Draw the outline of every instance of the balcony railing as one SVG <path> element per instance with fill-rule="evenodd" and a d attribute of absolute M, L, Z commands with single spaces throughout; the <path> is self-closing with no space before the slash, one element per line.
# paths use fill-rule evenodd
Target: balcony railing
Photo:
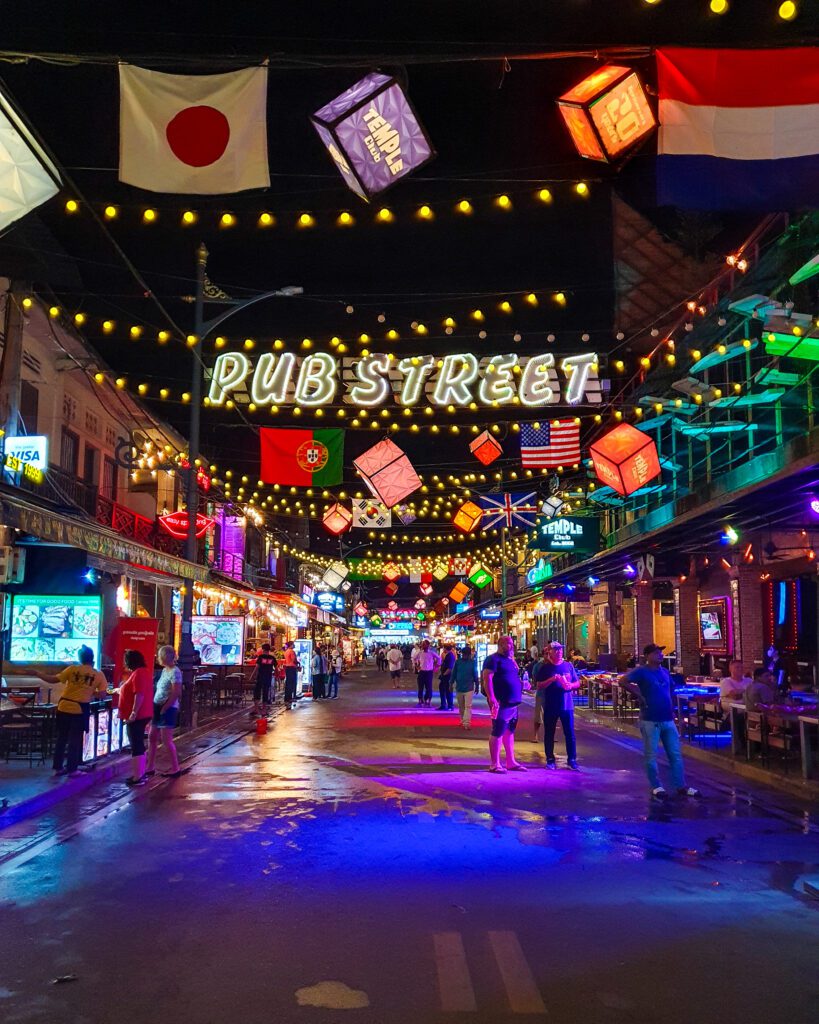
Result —
<path fill-rule="evenodd" d="M 70 510 L 80 510 L 92 516 L 96 515 L 97 487 L 86 483 L 57 465 L 50 464 L 41 483 L 35 483 L 22 476 L 18 484 L 22 490 Z"/>

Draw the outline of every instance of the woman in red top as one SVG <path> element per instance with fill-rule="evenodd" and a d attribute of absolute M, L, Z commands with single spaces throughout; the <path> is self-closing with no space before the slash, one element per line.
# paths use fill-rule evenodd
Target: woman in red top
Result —
<path fill-rule="evenodd" d="M 125 723 L 131 751 L 132 774 L 125 782 L 130 786 L 144 785 L 146 781 L 145 769 L 146 761 L 145 730 L 153 715 L 153 695 L 154 691 L 152 672 L 147 668 L 143 654 L 136 650 L 125 651 L 124 662 L 130 674 L 119 690 L 119 713 L 121 720 Z"/>

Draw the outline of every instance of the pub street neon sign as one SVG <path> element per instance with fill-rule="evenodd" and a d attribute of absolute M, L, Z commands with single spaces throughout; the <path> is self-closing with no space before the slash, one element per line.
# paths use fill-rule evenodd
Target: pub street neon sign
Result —
<path fill-rule="evenodd" d="M 218 354 L 211 372 L 207 403 L 219 407 L 229 400 L 262 406 L 291 404 L 313 409 L 339 401 L 368 409 L 392 402 L 408 408 L 424 401 L 436 407 L 465 407 L 475 402 L 484 406 L 501 407 L 518 401 L 522 407 L 535 408 L 558 404 L 602 403 L 597 354 L 593 352 L 557 357 L 553 351 L 523 358 L 513 352 L 480 358 L 471 353 L 449 354 L 439 358 L 429 355 L 398 358 L 382 352 L 362 358 L 337 358 L 327 353 L 316 353 L 301 358 L 292 353 L 262 353 L 255 362 L 242 352 L 235 351 Z"/>

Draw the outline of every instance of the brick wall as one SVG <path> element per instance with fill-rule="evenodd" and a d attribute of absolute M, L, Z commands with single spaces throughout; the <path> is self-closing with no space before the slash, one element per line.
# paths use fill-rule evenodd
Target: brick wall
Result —
<path fill-rule="evenodd" d="M 743 661 L 746 671 L 750 672 L 756 662 L 762 662 L 764 640 L 763 629 L 762 590 L 758 567 L 742 565 L 735 570 L 736 584 L 737 612 L 734 619 L 738 627 L 734 638 L 735 656 Z"/>
<path fill-rule="evenodd" d="M 654 642 L 653 585 L 649 582 L 641 582 L 634 587 L 635 639 L 637 653 L 641 654 L 645 646 Z"/>
<path fill-rule="evenodd" d="M 687 674 L 698 674 L 700 663 L 700 636 L 698 616 L 698 581 L 690 579 L 675 586 L 675 613 L 676 617 L 675 628 L 680 641 L 677 653 L 677 661 Z"/>

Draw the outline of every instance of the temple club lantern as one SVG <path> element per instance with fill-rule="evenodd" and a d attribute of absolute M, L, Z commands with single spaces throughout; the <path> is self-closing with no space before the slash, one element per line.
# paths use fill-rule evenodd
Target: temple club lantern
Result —
<path fill-rule="evenodd" d="M 470 443 L 469 447 L 472 454 L 484 465 L 489 465 L 497 459 L 502 453 L 502 446 L 492 435 L 489 431 L 484 431 Z"/>
<path fill-rule="evenodd" d="M 483 516 L 483 510 L 474 502 L 468 500 L 462 504 L 456 512 L 453 518 L 453 523 L 457 529 L 467 534 L 473 532 L 480 523 Z"/>
<path fill-rule="evenodd" d="M 431 595 L 433 591 L 433 586 L 429 583 L 420 583 L 419 590 L 422 595 L 426 597 Z"/>
<path fill-rule="evenodd" d="M 347 578 L 349 574 L 349 568 L 344 562 L 336 561 L 331 564 L 325 571 L 322 577 L 322 582 L 327 585 L 329 589 L 338 589 Z"/>
<path fill-rule="evenodd" d="M 349 188 L 366 201 L 388 188 L 403 177 L 428 163 L 435 155 L 432 145 L 409 99 L 396 79 L 391 75 L 375 72 L 367 75 L 312 115 L 311 121 Z"/>
<path fill-rule="evenodd" d="M 388 582 L 393 583 L 399 579 L 401 575 L 401 568 L 391 561 L 383 565 L 382 572 L 383 579 Z"/>
<path fill-rule="evenodd" d="M 393 507 L 421 486 L 421 482 L 408 457 L 396 444 L 386 437 L 354 460 L 353 464 L 372 493 L 388 508 Z"/>
<path fill-rule="evenodd" d="M 391 596 L 395 595 L 398 591 L 398 586 L 395 582 L 390 582 L 385 586 L 385 590 L 388 595 Z"/>
<path fill-rule="evenodd" d="M 599 480 L 623 496 L 632 494 L 660 475 L 661 469 L 655 442 L 650 436 L 627 423 L 622 423 L 589 446 L 594 469 Z"/>
<path fill-rule="evenodd" d="M 322 521 L 324 528 L 332 535 L 337 536 L 350 529 L 353 519 L 353 514 L 351 510 L 338 503 L 334 503 L 326 511 L 323 516 Z"/>
<path fill-rule="evenodd" d="M 449 594 L 449 599 L 457 604 L 463 602 L 469 591 L 469 586 L 463 582 L 458 582 L 452 589 Z"/>
<path fill-rule="evenodd" d="M 432 575 L 436 580 L 440 582 L 446 579 L 449 575 L 449 566 L 445 563 L 439 563 L 432 569 Z"/>
<path fill-rule="evenodd" d="M 492 581 L 493 577 L 491 573 L 483 564 L 478 562 L 472 565 L 469 570 L 468 577 L 469 581 L 478 589 L 483 589 Z"/>
<path fill-rule="evenodd" d="M 599 68 L 557 100 L 558 107 L 579 153 L 583 157 L 608 163 L 618 159 L 641 142 L 653 129 L 656 122 L 639 77 L 632 68 L 609 64 Z"/>

